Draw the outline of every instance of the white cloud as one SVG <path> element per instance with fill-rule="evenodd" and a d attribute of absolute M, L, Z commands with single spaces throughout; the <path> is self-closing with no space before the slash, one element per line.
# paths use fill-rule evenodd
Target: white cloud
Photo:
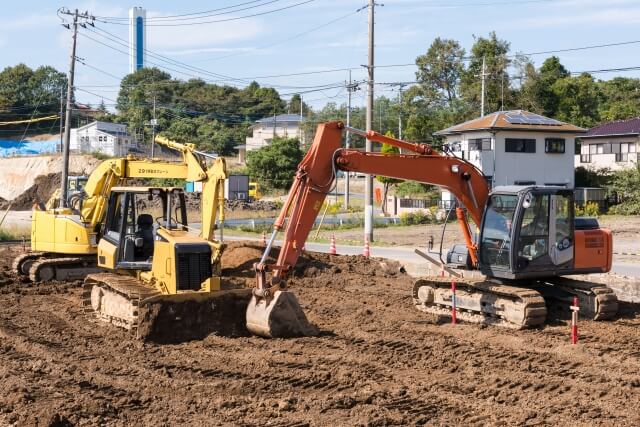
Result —
<path fill-rule="evenodd" d="M 198 49 L 204 52 L 209 48 L 212 53 L 219 49 L 229 48 L 219 45 L 254 39 L 263 33 L 264 29 L 263 21 L 259 19 L 249 18 L 236 21 L 221 22 L 175 26 L 154 26 L 152 21 L 147 22 L 147 45 L 149 49 L 176 50 L 191 50 Z M 161 13 L 154 11 L 147 11 L 147 18 L 167 15 L 167 13 Z M 216 16 L 209 19 L 216 20 Z"/>
<path fill-rule="evenodd" d="M 552 15 L 547 14 L 543 17 L 535 17 L 512 21 L 508 26 L 511 28 L 545 28 L 563 26 L 587 25 L 594 26 L 625 25 L 634 25 L 640 23 L 640 9 L 636 8 L 623 9 L 596 10 L 592 10 L 583 12 L 559 13 Z"/>

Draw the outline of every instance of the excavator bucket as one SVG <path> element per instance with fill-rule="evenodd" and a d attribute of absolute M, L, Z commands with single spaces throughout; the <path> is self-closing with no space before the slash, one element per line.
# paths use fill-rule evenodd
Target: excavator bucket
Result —
<path fill-rule="evenodd" d="M 253 334 L 267 338 L 285 338 L 307 336 L 315 336 L 319 334 L 318 329 L 310 323 L 302 310 L 296 297 L 293 293 L 286 291 L 276 291 L 273 297 L 269 299 L 253 296 L 247 308 L 246 315 L 247 329 Z"/>

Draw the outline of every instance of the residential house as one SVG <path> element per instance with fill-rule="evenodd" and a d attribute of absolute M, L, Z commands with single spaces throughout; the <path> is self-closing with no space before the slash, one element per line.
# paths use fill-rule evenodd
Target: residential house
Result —
<path fill-rule="evenodd" d="M 575 142 L 577 135 L 583 134 L 586 130 L 573 125 L 522 110 L 497 112 L 438 131 L 433 135 L 445 137 L 445 145 L 452 154 L 469 161 L 479 168 L 492 186 L 503 185 L 556 185 L 574 188 L 574 160 Z"/>
<path fill-rule="evenodd" d="M 602 124 L 592 128 L 579 138 L 580 146 L 580 152 L 575 155 L 575 167 L 581 166 L 594 170 L 606 168 L 613 171 L 638 166 L 640 142 L 640 117 L 630 119 L 614 121 Z"/>
<path fill-rule="evenodd" d="M 298 138 L 303 145 L 304 141 L 304 133 L 302 128 L 303 116 L 296 114 L 283 114 L 275 116 L 267 117 L 255 122 L 250 128 L 252 132 L 251 136 L 246 138 L 246 144 L 236 147 L 239 152 L 238 158 L 240 162 L 244 163 L 246 156 L 246 152 L 259 149 L 270 144 L 274 137 L 294 138 Z"/>
<path fill-rule="evenodd" d="M 99 121 L 95 121 L 75 129 L 71 129 L 70 142 L 70 150 L 82 153 L 90 153 L 94 152 L 101 153 L 108 156 L 125 156 L 131 152 L 138 152 L 138 146 L 134 137 L 128 133 L 126 125 Z"/>

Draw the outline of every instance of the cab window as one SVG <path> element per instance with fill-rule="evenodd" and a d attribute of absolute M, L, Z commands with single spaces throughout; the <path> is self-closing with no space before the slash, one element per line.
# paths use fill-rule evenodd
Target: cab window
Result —
<path fill-rule="evenodd" d="M 518 199 L 518 195 L 507 195 L 493 194 L 490 199 L 485 214 L 482 233 L 481 250 L 480 254 L 481 260 L 484 264 L 504 267 L 510 267 L 509 255 L 511 242 L 510 238 L 514 215 L 517 205 Z"/>
<path fill-rule="evenodd" d="M 525 208 L 521 225 L 520 234 L 519 256 L 531 260 L 538 258 L 548 253 L 549 237 L 549 195 L 531 195 L 530 198 L 529 206 Z"/>

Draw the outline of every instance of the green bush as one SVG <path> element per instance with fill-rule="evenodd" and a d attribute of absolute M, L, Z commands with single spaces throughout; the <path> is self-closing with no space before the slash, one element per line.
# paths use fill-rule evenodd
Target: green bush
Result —
<path fill-rule="evenodd" d="M 575 216 L 598 217 L 599 215 L 599 205 L 595 202 L 587 202 L 585 206 L 581 207 L 577 205 L 575 207 Z"/>
<path fill-rule="evenodd" d="M 302 159 L 303 156 L 298 139 L 290 139 L 275 137 L 271 144 L 247 153 L 247 168 L 251 177 L 259 182 L 263 188 L 288 189 L 291 185 L 298 165 Z"/>
<path fill-rule="evenodd" d="M 403 213 L 400 216 L 400 223 L 403 225 L 413 225 L 426 224 L 431 222 L 431 216 L 423 211 L 421 210 L 417 210 L 419 211 Z"/>
<path fill-rule="evenodd" d="M 609 213 L 624 215 L 640 215 L 640 167 L 618 171 L 613 174 L 611 191 L 618 196 L 620 203 L 610 209 Z"/>

